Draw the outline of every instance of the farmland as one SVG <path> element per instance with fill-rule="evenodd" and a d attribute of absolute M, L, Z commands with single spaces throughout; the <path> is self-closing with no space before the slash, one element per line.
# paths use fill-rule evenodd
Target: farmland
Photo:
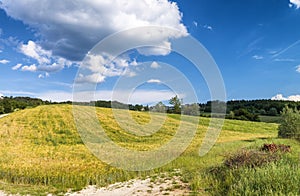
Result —
<path fill-rule="evenodd" d="M 260 194 L 290 194 L 300 194 L 297 188 L 300 182 L 300 171 L 298 166 L 300 149 L 300 145 L 297 141 L 277 138 L 277 132 L 278 124 L 272 123 L 255 122 L 232 120 L 226 120 L 221 133 L 215 145 L 208 154 L 202 157 L 198 155 L 199 150 L 209 124 L 209 118 L 200 118 L 195 136 L 189 146 L 181 156 L 162 167 L 147 171 L 127 171 L 113 167 L 99 160 L 87 149 L 76 129 L 71 105 L 47 105 L 15 112 L 5 117 L 0 119 L 0 190 L 16 194 L 46 195 L 47 193 L 62 194 L 71 191 L 78 191 L 89 185 L 105 186 L 116 182 L 156 175 L 160 173 L 170 173 L 179 168 L 184 181 L 188 183 L 191 194 L 210 195 L 230 193 L 235 194 L 249 194 L 253 193 Z M 159 147 L 171 139 L 175 134 L 180 122 L 180 116 L 175 114 L 169 114 L 160 130 L 149 136 L 135 136 L 124 131 L 115 120 L 111 108 L 96 108 L 96 114 L 107 135 L 116 143 L 123 147 L 140 150 L 148 150 Z M 258 168 L 239 168 L 235 170 L 229 169 L 223 172 L 228 174 L 226 183 L 209 172 L 212 168 L 221 166 L 226 157 L 243 149 L 257 149 L 265 143 L 271 143 L 286 144 L 291 146 L 291 152 L 283 155 L 280 161 L 264 165 Z M 130 111 L 130 115 L 140 124 L 145 124 L 150 121 L 149 113 Z M 197 117 L 189 117 L 191 121 L 182 123 L 193 123 Z M 282 183 L 287 177 L 290 177 L 288 182 Z M 274 181 L 272 176 L 276 176 Z M 241 184 L 237 184 L 237 179 Z"/>

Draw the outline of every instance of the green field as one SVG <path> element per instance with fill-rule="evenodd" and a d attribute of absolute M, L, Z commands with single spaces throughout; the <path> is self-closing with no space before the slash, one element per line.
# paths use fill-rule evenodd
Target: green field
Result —
<path fill-rule="evenodd" d="M 135 178 L 142 178 L 165 172 L 171 173 L 175 169 L 181 169 L 184 180 L 189 183 L 191 194 L 198 195 L 252 195 L 269 194 L 274 195 L 299 194 L 300 172 L 298 165 L 299 161 L 300 145 L 296 140 L 277 139 L 277 132 L 278 124 L 272 123 L 226 120 L 217 142 L 210 152 L 203 157 L 199 157 L 198 153 L 209 123 L 209 118 L 200 118 L 196 134 L 190 145 L 180 157 L 160 168 L 144 172 L 126 171 L 112 167 L 100 161 L 86 148 L 77 132 L 72 111 L 72 105 L 52 105 L 38 107 L 15 112 L 5 117 L 0 119 L 0 189 L 12 193 L 16 193 L 36 195 L 44 195 L 48 193 L 61 194 L 71 190 L 76 191 L 90 185 L 104 186 L 119 181 L 124 181 Z M 97 115 L 108 136 L 119 145 L 130 149 L 147 150 L 160 147 L 174 136 L 180 123 L 178 115 L 170 114 L 159 131 L 150 136 L 135 136 L 124 131 L 114 119 L 111 109 L 97 108 Z M 211 168 L 222 166 L 225 157 L 242 149 L 258 149 L 263 143 L 274 143 L 290 145 L 292 149 L 291 153 L 283 154 L 281 160 L 258 168 L 247 168 L 229 169 L 225 171 L 226 176 L 216 176 L 210 173 Z M 143 124 L 149 122 L 150 118 L 147 112 L 129 112 L 138 123 Z M 182 123 L 192 123 L 196 117 L 190 117 L 191 121 Z"/>

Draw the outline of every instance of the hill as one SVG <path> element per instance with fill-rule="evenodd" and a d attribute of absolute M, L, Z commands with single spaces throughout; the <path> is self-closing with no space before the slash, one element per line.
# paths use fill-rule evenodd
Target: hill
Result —
<path fill-rule="evenodd" d="M 258 148 L 264 143 L 287 143 L 292 146 L 291 159 L 295 159 L 299 152 L 299 143 L 292 140 L 277 139 L 277 124 L 257 122 L 226 120 L 221 133 L 216 144 L 209 153 L 202 157 L 198 155 L 199 148 L 207 130 L 210 118 L 200 118 L 196 134 L 189 146 L 181 156 L 161 168 L 143 172 L 126 171 L 110 166 L 96 158 L 83 143 L 76 129 L 71 105 L 44 105 L 33 108 L 18 111 L 0 119 L 0 189 L 12 193 L 43 195 L 50 193 L 56 194 L 79 190 L 89 185 L 103 186 L 120 181 L 124 181 L 139 177 L 154 176 L 165 173 L 171 173 L 175 170 L 180 169 L 183 181 L 188 183 L 190 191 L 199 194 L 210 194 L 212 180 L 205 174 L 210 167 L 222 164 L 225 155 L 243 148 Z M 123 147 L 144 151 L 159 147 L 170 140 L 175 134 L 180 123 L 193 123 L 197 117 L 190 116 L 188 121 L 180 122 L 180 116 L 175 114 L 169 114 L 159 131 L 149 136 L 137 136 L 123 130 L 115 120 L 111 108 L 96 108 L 96 113 L 102 126 L 107 134 L 114 142 Z M 149 113 L 130 111 L 130 115 L 140 124 L 145 124 L 150 121 Z M 154 114 L 159 118 L 161 114 Z"/>

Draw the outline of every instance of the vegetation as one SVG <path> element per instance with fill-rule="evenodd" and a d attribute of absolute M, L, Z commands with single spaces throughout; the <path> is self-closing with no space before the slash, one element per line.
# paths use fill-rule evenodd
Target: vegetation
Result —
<path fill-rule="evenodd" d="M 274 151 L 261 151 L 266 145 L 262 148 L 246 149 L 229 156 L 220 166 L 214 167 L 207 171 L 208 178 L 211 183 L 211 188 L 209 192 L 214 195 L 299 195 L 300 193 L 299 187 L 300 179 L 300 171 L 297 153 L 299 153 L 299 144 L 296 144 L 297 148 L 292 148 L 292 152 L 293 150 L 297 151 L 293 153 L 288 153 L 289 151 L 282 150 Z M 280 149 L 290 149 L 283 145 L 270 144 L 272 147 L 276 146 Z"/>
<path fill-rule="evenodd" d="M 245 120 L 254 121 L 258 121 L 259 123 L 260 119 L 258 114 L 255 114 L 251 113 L 245 109 L 239 108 L 241 109 L 233 110 L 235 111 L 230 111 L 229 115 L 227 115 L 228 120 L 229 119 Z"/>
<path fill-rule="evenodd" d="M 35 107 L 41 105 L 48 104 L 51 102 L 41 100 L 41 99 L 26 97 L 0 97 L 0 114 L 10 113 L 16 110 L 28 108 L 26 107 Z"/>
<path fill-rule="evenodd" d="M 161 102 L 160 102 L 155 105 L 150 107 L 139 104 L 126 104 L 116 101 L 105 101 L 101 100 L 88 102 L 73 103 L 70 101 L 60 103 L 45 101 L 36 98 L 24 97 L 0 97 L 0 114 L 9 113 L 13 111 L 30 107 L 35 107 L 40 105 L 57 104 L 67 104 L 72 105 L 72 104 L 110 108 L 123 109 L 135 111 L 149 111 L 180 114 L 181 113 L 187 115 L 207 117 L 217 117 L 224 118 L 224 116 L 217 113 L 224 111 L 224 108 L 227 108 L 227 114 L 225 118 L 230 119 L 269 122 L 274 123 L 280 123 L 281 119 L 281 114 L 286 106 L 292 108 L 300 109 L 300 102 L 269 100 L 255 100 L 249 101 L 243 100 L 223 102 L 219 101 L 208 101 L 207 103 L 199 104 L 200 103 L 183 104 L 183 100 L 179 100 L 178 96 L 174 96 L 168 101 L 171 106 L 167 106 Z M 212 115 L 212 105 L 214 105 L 214 112 Z"/>
<path fill-rule="evenodd" d="M 281 119 L 281 114 L 286 106 L 291 108 L 295 108 L 300 109 L 300 102 L 289 101 L 273 100 L 237 100 L 225 102 L 219 101 L 209 101 L 205 103 L 197 103 L 183 104 L 183 100 L 179 100 L 178 96 L 174 96 L 168 101 L 171 106 L 167 106 L 161 102 L 160 102 L 155 105 L 150 107 L 136 104 L 136 105 L 128 104 L 130 105 L 125 104 L 115 101 L 99 101 L 88 103 L 77 103 L 83 105 L 94 105 L 98 107 L 126 109 L 137 111 L 150 111 L 173 113 L 178 114 L 182 113 L 188 115 L 207 117 L 211 117 L 212 116 L 217 117 L 220 115 L 218 113 L 224 111 L 224 108 L 226 108 L 226 118 L 230 119 L 267 122 L 276 123 L 280 123 Z M 212 114 L 212 105 L 214 105 L 214 114 Z M 66 104 L 71 104 L 71 102 L 66 102 Z M 222 114 L 219 118 L 223 118 Z"/>
<path fill-rule="evenodd" d="M 149 109 L 154 112 L 165 113 L 166 111 L 166 107 L 167 109 L 166 105 L 165 105 L 161 102 L 159 102 L 154 106 Z"/>
<path fill-rule="evenodd" d="M 282 121 L 280 127 L 279 125 L 279 129 L 278 136 L 284 138 L 291 138 L 300 139 L 300 111 L 296 108 L 294 109 L 286 107 L 283 111 L 282 114 Z"/>
<path fill-rule="evenodd" d="M 217 101 L 209 101 L 205 104 L 199 104 L 200 108 L 201 116 L 210 116 L 209 113 L 211 113 L 211 107 L 213 103 L 217 108 L 227 107 L 227 114 L 226 118 L 230 119 L 245 120 L 253 121 L 274 122 L 279 122 L 281 118 L 278 118 L 283 110 L 286 106 L 293 108 L 297 108 L 300 109 L 300 103 L 292 101 L 270 100 L 238 100 L 234 101 L 223 102 Z"/>
<path fill-rule="evenodd" d="M 174 98 L 173 96 L 169 101 L 169 105 L 170 104 L 174 107 L 170 108 L 169 112 L 170 110 L 170 113 L 180 114 L 181 113 L 181 109 L 182 101 L 178 98 L 177 94 Z"/>
<path fill-rule="evenodd" d="M 138 177 L 154 176 L 158 173 L 168 173 L 177 169 L 182 170 L 183 180 L 189 183 L 191 191 L 198 195 L 224 193 L 248 194 L 251 190 L 254 194 L 258 186 L 265 191 L 259 193 L 267 193 L 272 190 L 273 185 L 282 188 L 276 188 L 274 194 L 287 193 L 295 194 L 299 189 L 299 169 L 295 168 L 300 150 L 299 143 L 292 140 L 276 139 L 278 124 L 254 122 L 226 120 L 221 133 L 216 144 L 206 156 L 200 157 L 198 153 L 209 123 L 209 118 L 200 118 L 197 132 L 190 145 L 182 155 L 175 160 L 160 168 L 144 172 L 131 172 L 112 167 L 95 158 L 82 142 L 76 130 L 72 114 L 72 105 L 49 105 L 18 111 L 0 120 L 0 189 L 13 193 L 44 195 L 48 193 L 60 194 L 70 190 L 75 191 L 81 189 L 90 184 L 102 186 L 119 181 L 123 181 Z M 100 121 L 110 138 L 123 147 L 144 150 L 152 149 L 160 146 L 171 139 L 180 123 L 180 115 L 168 114 L 166 121 L 159 131 L 150 136 L 136 136 L 124 131 L 115 120 L 111 108 L 97 108 L 96 111 Z M 241 148 L 259 148 L 264 143 L 274 143 L 286 143 L 291 146 L 292 151 L 275 162 L 254 168 L 242 167 L 236 169 L 228 168 L 224 171 L 227 177 L 225 181 L 207 172 L 212 166 L 217 167 L 224 162 L 224 153 L 233 152 Z M 139 112 L 131 111 L 130 115 L 139 123 L 149 122 L 149 116 L 147 112 Z M 191 116 L 181 123 L 193 123 L 197 117 Z M 222 189 L 229 186 L 225 184 L 232 182 L 232 186 L 238 186 L 234 189 Z M 272 182 L 273 174 L 278 178 L 276 183 Z M 286 179 L 289 175 L 288 182 L 281 182 Z M 259 179 L 259 183 L 253 180 Z M 245 183 L 240 185 L 239 181 Z"/>

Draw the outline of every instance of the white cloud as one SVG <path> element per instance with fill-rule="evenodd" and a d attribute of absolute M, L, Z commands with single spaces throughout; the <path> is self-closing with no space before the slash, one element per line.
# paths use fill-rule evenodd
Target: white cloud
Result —
<path fill-rule="evenodd" d="M 52 61 L 50 61 L 51 55 L 52 55 L 50 51 L 45 50 L 40 46 L 34 42 L 30 40 L 29 40 L 27 44 L 21 44 L 20 47 L 20 51 L 27 56 L 32 58 L 38 61 L 39 64 L 48 64 Z"/>
<path fill-rule="evenodd" d="M 15 37 L 9 36 L 9 37 L 4 39 L 2 38 L 0 39 L 0 43 L 3 43 L 4 45 L 11 46 L 15 47 L 16 46 L 19 44 L 19 41 L 17 37 Z"/>
<path fill-rule="evenodd" d="M 32 92 L 22 91 L 16 91 L 4 90 L 0 90 L 0 92 L 6 95 L 7 96 L 30 96 L 34 97 L 36 94 Z"/>
<path fill-rule="evenodd" d="M 106 77 L 123 76 L 133 77 L 137 74 L 129 69 L 130 66 L 137 66 L 139 63 L 134 60 L 132 61 L 124 56 L 115 58 L 111 55 L 106 53 L 96 55 L 92 54 L 88 54 L 85 59 L 81 64 L 81 67 L 82 71 L 81 71 L 79 76 L 76 81 L 76 82 L 83 83 L 89 82 L 94 83 L 99 83 L 104 82 Z"/>
<path fill-rule="evenodd" d="M 44 0 L 23 0 L 17 3 L 7 0 L 1 0 L 1 8 L 5 10 L 8 15 L 25 23 L 35 29 L 44 41 L 40 41 L 42 49 L 51 51 L 53 55 L 56 55 L 72 61 L 77 61 L 82 59 L 88 50 L 94 46 L 98 41 L 111 34 L 126 29 L 145 26 L 160 26 L 173 28 L 181 31 L 177 33 L 166 31 L 162 32 L 156 36 L 147 37 L 145 34 L 140 32 L 130 36 L 131 40 L 140 39 L 153 39 L 153 42 L 162 47 L 162 49 L 143 50 L 139 51 L 149 55 L 150 53 L 163 55 L 168 54 L 170 47 L 170 39 L 188 35 L 186 27 L 182 23 L 182 16 L 176 3 L 168 0 L 141 0 L 137 1 L 119 0 L 103 0 L 99 1 L 83 0 L 79 1 L 69 0 L 60 1 Z M 42 62 L 47 62 L 47 59 L 38 57 L 34 52 L 29 50 L 28 54 L 37 58 Z"/>
<path fill-rule="evenodd" d="M 207 24 L 202 27 L 208 30 L 213 31 L 213 27 L 209 25 L 207 25 Z"/>
<path fill-rule="evenodd" d="M 37 68 L 35 64 L 31 64 L 33 65 L 27 66 L 27 65 L 22 67 L 21 70 L 23 71 L 36 72 L 37 70 Z"/>
<path fill-rule="evenodd" d="M 198 23 L 195 21 L 193 21 L 194 26 L 197 27 L 198 27 Z"/>
<path fill-rule="evenodd" d="M 156 69 L 160 67 L 160 66 L 157 62 L 153 61 L 155 62 L 152 62 L 151 66 L 150 64 L 151 68 Z"/>
<path fill-rule="evenodd" d="M 161 81 L 157 79 L 151 79 L 146 82 L 148 83 L 161 83 Z"/>
<path fill-rule="evenodd" d="M 298 40 L 296 41 L 285 48 L 279 51 L 272 56 L 272 58 L 274 58 L 281 55 L 285 53 L 289 50 L 294 47 L 300 43 L 300 40 Z"/>
<path fill-rule="evenodd" d="M 43 78 L 49 77 L 50 76 L 49 73 L 46 72 L 45 74 L 40 74 L 39 73 L 38 78 L 42 79 Z"/>
<path fill-rule="evenodd" d="M 156 55 L 164 55 L 162 56 L 168 55 L 171 51 L 171 43 L 168 41 L 162 41 L 158 43 L 153 43 L 157 46 L 155 47 L 145 47 L 139 48 L 137 49 L 139 53 L 140 53 L 147 56 Z M 157 39 L 159 39 L 158 36 Z"/>
<path fill-rule="evenodd" d="M 296 60 L 294 59 L 288 59 L 290 58 L 283 59 L 278 58 L 274 59 L 274 61 L 279 62 L 293 62 Z"/>
<path fill-rule="evenodd" d="M 270 99 L 275 100 L 279 100 L 292 101 L 296 101 L 296 102 L 300 101 L 300 95 L 293 95 L 286 97 L 285 98 L 282 94 L 278 94 Z"/>
<path fill-rule="evenodd" d="M 265 59 L 264 58 L 264 57 L 259 55 L 255 55 L 251 57 L 254 59 L 259 60 Z"/>
<path fill-rule="evenodd" d="M 272 55 L 273 55 L 279 52 L 278 50 L 269 50 L 268 53 Z"/>
<path fill-rule="evenodd" d="M 12 70 L 17 70 L 23 65 L 19 63 L 19 64 L 16 65 L 12 67 Z"/>
<path fill-rule="evenodd" d="M 300 72 L 300 65 L 296 66 L 296 70 L 299 74 Z"/>
<path fill-rule="evenodd" d="M 76 100 L 74 100 L 75 101 L 92 101 L 88 98 L 93 97 L 94 97 L 94 100 L 111 100 L 113 99 L 124 103 L 133 104 L 143 104 L 156 103 L 160 101 L 164 101 L 168 100 L 172 97 L 174 96 L 174 92 L 165 90 L 137 90 L 133 92 L 130 97 L 130 100 L 128 100 L 124 97 L 128 97 L 128 92 L 126 91 L 120 91 L 100 90 L 102 91 L 89 92 L 91 91 L 85 92 L 77 92 L 76 95 Z M 73 101 L 73 94 L 74 93 L 69 92 L 57 91 L 51 91 L 49 92 L 41 93 L 37 95 L 36 96 L 44 100 L 48 100 L 60 102 L 63 101 Z"/>
<path fill-rule="evenodd" d="M 3 59 L 1 61 L 0 59 L 0 64 L 6 64 L 10 62 L 9 60 Z"/>
<path fill-rule="evenodd" d="M 300 0 L 290 0 L 290 6 L 291 8 L 292 6 L 291 5 L 296 6 L 296 9 L 299 9 L 300 7 Z"/>
<path fill-rule="evenodd" d="M 92 74 L 86 74 L 88 75 L 78 74 L 80 75 L 76 78 L 76 82 L 79 83 L 100 83 L 105 81 L 105 76 L 101 75 L 98 73 L 94 73 Z"/>
<path fill-rule="evenodd" d="M 20 52 L 29 57 L 37 61 L 38 65 L 37 65 L 34 70 L 32 65 L 31 69 L 28 69 L 28 66 L 21 67 L 23 71 L 29 71 L 36 72 L 34 71 L 54 72 L 59 71 L 63 69 L 65 67 L 70 67 L 72 64 L 72 62 L 60 57 L 53 56 L 51 51 L 47 50 L 45 50 L 38 44 L 33 41 L 29 40 L 27 44 L 21 44 L 19 48 Z"/>

